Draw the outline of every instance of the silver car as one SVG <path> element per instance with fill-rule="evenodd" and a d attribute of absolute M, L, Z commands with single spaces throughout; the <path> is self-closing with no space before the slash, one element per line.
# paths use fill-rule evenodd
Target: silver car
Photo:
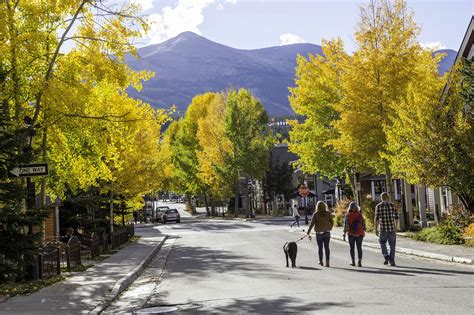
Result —
<path fill-rule="evenodd" d="M 173 221 L 177 222 L 175 223 L 180 223 L 180 215 L 177 209 L 168 209 L 162 214 L 162 218 L 161 219 L 163 224 L 166 224 L 166 222 Z"/>
<path fill-rule="evenodd" d="M 161 222 L 162 216 L 166 210 L 171 209 L 167 206 L 158 206 L 155 210 L 155 222 Z"/>

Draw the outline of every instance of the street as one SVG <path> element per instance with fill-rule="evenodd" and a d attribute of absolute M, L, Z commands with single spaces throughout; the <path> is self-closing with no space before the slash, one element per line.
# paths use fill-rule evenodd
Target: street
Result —
<path fill-rule="evenodd" d="M 317 264 L 317 247 L 314 239 L 310 242 L 307 237 L 298 243 L 297 269 L 286 268 L 282 245 L 288 241 L 295 241 L 304 236 L 304 225 L 299 229 L 289 229 L 289 220 L 267 219 L 249 222 L 238 221 L 204 220 L 183 217 L 183 223 L 155 226 L 156 233 L 163 233 L 171 236 L 146 270 L 105 312 L 110 314 L 120 312 L 153 313 L 176 310 L 197 313 L 310 313 L 317 311 L 328 313 L 430 313 L 470 314 L 474 305 L 474 267 L 426 260 L 407 256 L 397 255 L 397 267 L 384 267 L 381 253 L 364 249 L 363 268 L 350 266 L 349 246 L 341 241 L 331 240 L 331 268 L 322 267 Z"/>

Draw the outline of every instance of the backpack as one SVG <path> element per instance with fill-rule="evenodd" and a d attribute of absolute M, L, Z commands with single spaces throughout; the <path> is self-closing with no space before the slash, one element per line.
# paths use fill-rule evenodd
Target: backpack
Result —
<path fill-rule="evenodd" d="M 364 230 L 362 222 L 363 220 L 362 214 L 359 212 L 352 212 L 354 213 L 350 213 L 349 220 L 349 232 L 351 232 L 353 234 L 362 234 Z"/>

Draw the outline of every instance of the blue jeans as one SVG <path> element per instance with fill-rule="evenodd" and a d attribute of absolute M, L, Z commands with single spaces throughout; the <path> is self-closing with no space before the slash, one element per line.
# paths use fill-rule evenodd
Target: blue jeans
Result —
<path fill-rule="evenodd" d="M 329 261 L 330 255 L 329 243 L 331 237 L 330 232 L 326 232 L 322 234 L 316 234 L 316 237 L 318 248 L 319 261 L 323 261 L 323 245 L 324 247 L 325 254 L 326 258 L 326 261 Z"/>
<path fill-rule="evenodd" d="M 291 227 L 295 224 L 297 224 L 298 227 L 300 227 L 299 222 L 300 216 L 294 216 L 295 220 L 296 221 L 292 223 L 291 226 Z"/>
<path fill-rule="evenodd" d="M 381 246 L 382 253 L 386 260 L 389 260 L 391 264 L 395 264 L 395 256 L 396 236 L 396 232 L 394 231 L 380 231 L 379 237 L 379 241 Z M 388 242 L 390 247 L 390 255 L 388 252 L 386 244 L 388 240 Z"/>

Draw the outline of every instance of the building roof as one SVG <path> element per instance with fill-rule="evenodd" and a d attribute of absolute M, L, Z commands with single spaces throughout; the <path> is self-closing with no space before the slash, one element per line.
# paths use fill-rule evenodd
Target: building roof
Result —
<path fill-rule="evenodd" d="M 270 152 L 272 159 L 273 160 L 277 160 L 281 163 L 282 162 L 289 163 L 295 161 L 299 159 L 297 155 L 293 153 L 288 151 L 288 144 L 286 143 L 280 143 L 276 145 L 270 150 Z"/>

